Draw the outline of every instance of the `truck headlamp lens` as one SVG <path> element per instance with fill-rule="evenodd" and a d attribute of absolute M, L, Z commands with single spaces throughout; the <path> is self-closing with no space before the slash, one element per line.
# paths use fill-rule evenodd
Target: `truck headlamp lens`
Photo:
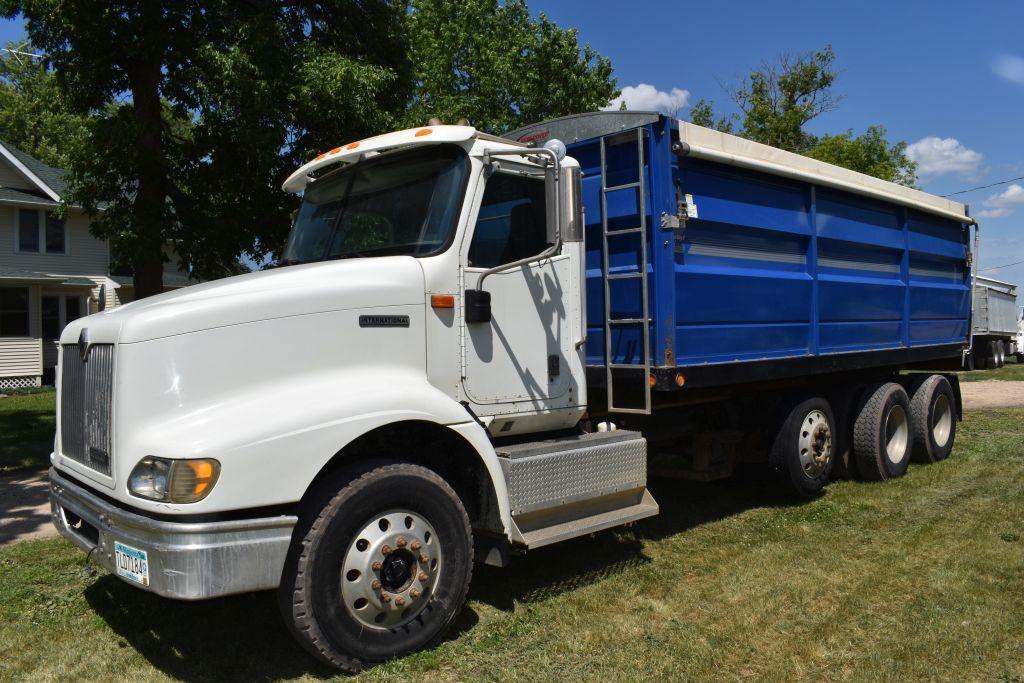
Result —
<path fill-rule="evenodd" d="M 219 475 L 220 464 L 214 459 L 173 460 L 147 456 L 138 463 L 129 476 L 128 489 L 132 495 L 151 500 L 175 503 L 190 503 L 199 501 L 207 496 L 215 484 Z"/>

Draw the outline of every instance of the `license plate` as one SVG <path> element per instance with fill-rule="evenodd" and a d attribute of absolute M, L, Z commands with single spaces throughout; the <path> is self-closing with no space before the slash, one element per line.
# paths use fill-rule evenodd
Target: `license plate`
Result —
<path fill-rule="evenodd" d="M 148 586 L 150 581 L 149 574 L 148 556 L 147 552 L 115 541 L 115 562 L 117 575 L 126 578 L 143 586 Z"/>

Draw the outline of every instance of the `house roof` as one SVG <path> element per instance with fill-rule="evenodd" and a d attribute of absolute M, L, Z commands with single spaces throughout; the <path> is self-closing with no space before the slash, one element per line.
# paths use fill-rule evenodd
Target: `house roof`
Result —
<path fill-rule="evenodd" d="M 44 183 L 58 194 L 63 195 L 65 188 L 64 176 L 68 175 L 66 170 L 49 166 L 14 146 L 8 143 L 0 143 L 25 166 Z"/>
<path fill-rule="evenodd" d="M 18 269 L 0 268 L 0 281 L 11 280 L 22 282 L 36 282 L 56 284 L 67 286 L 97 287 L 97 283 L 91 279 L 80 276 L 65 275 Z"/>
<path fill-rule="evenodd" d="M 58 207 L 59 203 L 41 196 L 18 190 L 12 188 L 0 187 L 0 201 L 12 202 L 36 205 L 48 207 Z"/>

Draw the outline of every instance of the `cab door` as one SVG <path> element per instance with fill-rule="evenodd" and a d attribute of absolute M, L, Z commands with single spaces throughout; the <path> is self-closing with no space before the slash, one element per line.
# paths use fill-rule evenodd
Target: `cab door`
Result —
<path fill-rule="evenodd" d="M 571 260 L 566 248 L 552 257 L 486 276 L 483 289 L 491 294 L 491 321 L 464 324 L 464 391 L 471 402 L 481 407 L 480 415 L 502 413 L 494 404 L 526 403 L 516 410 L 552 410 L 573 404 L 573 387 L 578 381 L 569 362 L 574 349 L 571 316 L 579 313 L 570 304 L 573 290 Z M 465 257 L 464 288 L 475 289 L 484 270 L 543 253 L 549 246 L 544 175 L 541 169 L 502 161 L 500 169 L 486 178 L 480 206 Z"/>

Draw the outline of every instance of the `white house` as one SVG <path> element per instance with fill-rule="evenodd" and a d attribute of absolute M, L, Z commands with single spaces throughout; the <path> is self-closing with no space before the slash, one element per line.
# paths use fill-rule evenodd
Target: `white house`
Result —
<path fill-rule="evenodd" d="M 80 208 L 70 207 L 64 220 L 58 219 L 51 213 L 61 205 L 64 171 L 49 166 L 8 144 L 0 142 L 0 390 L 18 387 L 39 386 L 56 365 L 58 338 L 63 327 L 71 320 L 131 300 L 132 278 L 112 275 L 109 243 L 92 236 L 89 231 L 89 219 Z M 190 284 L 187 276 L 178 269 L 179 261 L 174 257 L 165 265 L 164 282 L 167 290 Z"/>

